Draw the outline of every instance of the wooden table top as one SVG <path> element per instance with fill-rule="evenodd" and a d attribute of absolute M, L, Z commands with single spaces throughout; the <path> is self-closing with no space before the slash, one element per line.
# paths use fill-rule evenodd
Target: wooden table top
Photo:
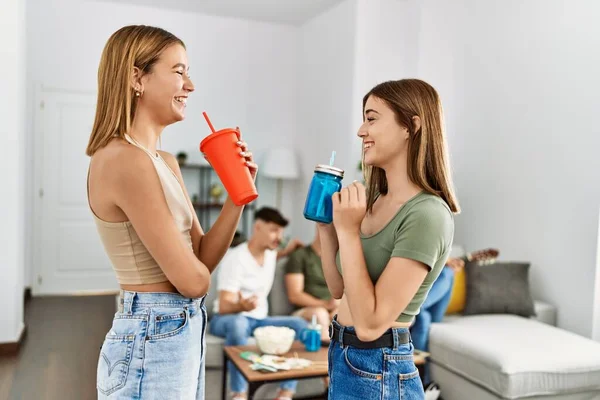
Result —
<path fill-rule="evenodd" d="M 413 357 L 415 365 L 419 366 L 425 364 L 427 359 L 430 355 L 430 353 L 418 350 L 417 351 L 415 348 Z"/>
<path fill-rule="evenodd" d="M 328 347 L 322 347 L 316 352 L 307 352 L 301 342 L 295 341 L 288 353 L 281 356 L 286 357 L 294 357 L 296 353 L 298 357 L 313 361 L 312 365 L 303 369 L 294 369 L 286 371 L 271 372 L 255 371 L 250 368 L 251 362 L 241 358 L 240 354 L 245 351 L 261 354 L 257 346 L 225 346 L 224 350 L 229 360 L 231 360 L 244 376 L 248 382 L 261 382 L 278 381 L 292 379 L 298 379 L 316 377 L 326 377 L 328 374 Z M 424 365 L 429 354 L 415 350 L 414 361 L 416 365 Z"/>
<path fill-rule="evenodd" d="M 328 364 L 327 360 L 328 354 L 328 347 L 322 347 L 316 352 L 307 352 L 302 342 L 296 341 L 288 353 L 281 356 L 286 357 L 294 357 L 296 352 L 298 357 L 313 361 L 312 365 L 306 368 L 300 369 L 292 369 L 287 371 L 269 372 L 254 371 L 250 368 L 251 362 L 241 358 L 240 354 L 245 351 L 250 351 L 258 354 L 262 354 L 257 346 L 225 346 L 224 350 L 227 356 L 235 365 L 245 377 L 248 382 L 261 382 L 278 381 L 292 379 L 298 379 L 316 377 L 326 377 L 328 374 Z"/>

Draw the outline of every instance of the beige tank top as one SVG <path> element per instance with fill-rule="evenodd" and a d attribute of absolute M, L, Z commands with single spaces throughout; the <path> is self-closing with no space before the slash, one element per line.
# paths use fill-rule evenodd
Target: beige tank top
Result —
<path fill-rule="evenodd" d="M 120 284 L 148 284 L 168 281 L 161 268 L 151 255 L 140 239 L 130 221 L 120 222 L 109 222 L 101 219 L 92 211 L 102 243 L 115 271 L 117 279 Z M 125 137 L 128 142 L 144 151 L 151 159 L 160 180 L 167 203 L 174 220 L 184 240 L 192 247 L 190 230 L 193 222 L 193 215 L 182 187 L 175 174 L 162 157 L 158 154 L 154 155 L 126 134 Z M 88 197 L 89 195 L 89 180 L 88 182 Z"/>

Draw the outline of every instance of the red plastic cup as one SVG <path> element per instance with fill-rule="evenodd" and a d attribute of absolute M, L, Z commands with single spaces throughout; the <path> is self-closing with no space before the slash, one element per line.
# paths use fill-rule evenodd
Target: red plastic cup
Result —
<path fill-rule="evenodd" d="M 238 129 L 224 128 L 211 134 L 201 141 L 200 146 L 200 150 L 205 156 L 215 171 L 235 205 L 240 206 L 245 205 L 258 198 L 258 193 L 253 179 L 250 173 L 249 167 L 245 164 L 246 159 L 239 154 L 241 150 L 237 143 L 240 139 L 240 133 Z"/>

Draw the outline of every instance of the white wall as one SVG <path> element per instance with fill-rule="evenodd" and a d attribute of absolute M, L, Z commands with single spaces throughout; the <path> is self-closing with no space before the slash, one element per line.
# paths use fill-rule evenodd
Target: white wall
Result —
<path fill-rule="evenodd" d="M 503 259 L 532 261 L 531 279 L 534 296 L 558 306 L 558 325 L 589 337 L 592 333 L 594 292 L 595 288 L 598 208 L 600 197 L 599 171 L 600 125 L 594 121 L 600 106 L 598 94 L 600 54 L 592 49 L 600 48 L 600 4 L 593 1 L 565 1 L 517 0 L 498 2 L 425 0 L 422 4 L 419 49 L 419 74 L 440 90 L 446 109 L 457 189 L 463 212 L 457 219 L 456 240 L 470 249 L 498 246 Z"/>
<path fill-rule="evenodd" d="M 25 53 L 25 0 L 9 0 L 3 3 L 0 15 L 0 78 L 0 122 L 0 137 L 5 149 L 0 160 L 0 170 L 4 171 L 0 201 L 0 220 L 2 224 L 0 231 L 0 276 L 3 286 L 0 292 L 0 303 L 3 309 L 0 315 L 0 342 L 16 342 L 20 337 L 23 327 L 23 288 L 25 235 L 24 231 L 25 219 L 25 207 L 24 203 L 25 185 L 24 175 L 25 161 L 25 119 L 24 115 L 25 105 L 26 70 Z"/>
<path fill-rule="evenodd" d="M 360 143 L 354 136 L 360 123 L 361 98 L 372 86 L 384 80 L 417 77 L 427 80 L 439 91 L 444 105 L 454 176 L 463 211 L 456 219 L 456 242 L 470 249 L 498 246 L 503 259 L 532 261 L 532 289 L 535 297 L 550 302 L 559 308 L 558 322 L 560 326 L 589 337 L 593 332 L 596 267 L 598 205 L 600 201 L 599 169 L 600 128 L 590 118 L 600 105 L 598 97 L 600 56 L 591 50 L 600 44 L 600 29 L 593 24 L 600 16 L 600 5 L 591 1 L 566 2 L 537 0 L 497 2 L 425 0 L 349 0 L 302 26 L 300 58 L 305 64 L 300 72 L 299 129 L 296 144 L 301 151 L 305 176 L 297 190 L 304 195 L 296 200 L 296 218 L 301 218 L 302 207 L 314 164 L 327 161 L 331 146 L 346 154 L 342 162 L 353 170 L 360 155 Z M 312 235 L 311 224 L 303 222 L 298 231 L 304 238 Z M 596 329 L 600 330 L 599 310 L 596 314 Z M 351 92 L 352 104 L 346 101 Z"/>
<path fill-rule="evenodd" d="M 316 164 L 328 164 L 332 150 L 337 152 L 335 165 L 345 170 L 347 175 L 344 179 L 344 183 L 348 182 L 360 157 L 360 152 L 355 158 L 350 154 L 351 148 L 350 142 L 356 138 L 349 116 L 352 110 L 353 80 L 355 46 L 356 0 L 347 0 L 300 26 L 299 49 L 299 59 L 301 66 L 298 72 L 297 133 L 293 138 L 294 145 L 299 153 L 302 176 L 295 186 L 294 211 L 292 215 L 294 235 L 306 241 L 313 239 L 316 224 L 303 218 L 303 210 L 307 192 Z"/>
<path fill-rule="evenodd" d="M 186 120 L 166 129 L 162 137 L 162 149 L 175 153 L 182 150 L 188 153 L 190 162 L 204 162 L 197 145 L 209 131 L 201 112 L 206 110 L 216 128 L 239 125 L 244 138 L 250 145 L 259 164 L 267 148 L 289 144 L 296 135 L 295 117 L 296 103 L 297 47 L 298 29 L 291 26 L 212 16 L 103 2 L 72 0 L 30 0 L 27 14 L 28 28 L 28 70 L 29 92 L 28 115 L 33 121 L 35 89 L 38 85 L 96 93 L 97 69 L 102 50 L 109 36 L 120 27 L 130 24 L 143 24 L 160 26 L 176 34 L 186 43 L 190 66 L 190 74 L 197 90 L 189 98 Z M 275 204 L 275 183 L 259 175 L 258 182 L 260 195 L 256 205 Z M 183 175 L 191 195 L 198 190 L 197 175 L 187 173 Z M 291 214 L 291 194 L 284 195 L 284 213 Z M 27 283 L 32 281 L 31 267 L 27 275 Z"/>
<path fill-rule="evenodd" d="M 417 72 L 418 54 L 417 48 L 419 29 L 419 7 L 417 2 L 402 0 L 357 0 L 357 9 L 355 46 L 354 77 L 353 112 L 351 118 L 353 125 L 352 133 L 356 134 L 362 122 L 362 100 L 365 94 L 376 85 L 385 81 L 416 77 Z M 357 156 L 357 163 L 361 156 L 362 141 L 356 137 L 352 141 L 352 154 Z"/>
<path fill-rule="evenodd" d="M 597 242 L 596 259 L 596 266 L 595 287 L 594 306 L 593 317 L 592 338 L 595 340 L 600 342 L 600 213 L 599 211 L 598 226 Z"/>

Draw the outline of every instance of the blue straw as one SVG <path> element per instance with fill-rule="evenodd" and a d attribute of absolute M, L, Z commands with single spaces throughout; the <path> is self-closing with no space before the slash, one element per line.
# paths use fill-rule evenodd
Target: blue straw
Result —
<path fill-rule="evenodd" d="M 324 187 L 321 193 L 321 195 L 318 204 L 317 211 L 317 215 L 321 217 L 323 213 L 323 209 L 325 200 L 326 188 Z M 334 165 L 335 157 L 336 153 L 334 149 L 331 155 L 329 165 L 332 166 Z"/>

